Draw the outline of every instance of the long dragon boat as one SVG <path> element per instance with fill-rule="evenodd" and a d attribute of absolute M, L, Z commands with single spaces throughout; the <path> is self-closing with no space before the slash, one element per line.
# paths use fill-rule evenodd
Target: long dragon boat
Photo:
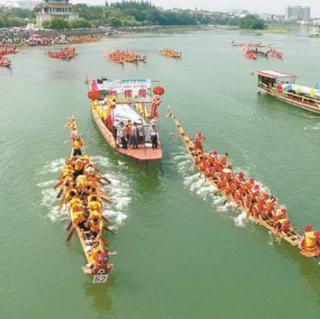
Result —
<path fill-rule="evenodd" d="M 280 206 L 271 211 L 267 208 L 273 205 L 275 197 L 267 195 L 268 200 L 259 213 L 254 213 L 254 198 L 249 205 L 244 204 L 235 194 L 239 189 L 238 187 L 232 192 L 227 187 L 223 187 L 219 178 L 225 178 L 230 181 L 235 178 L 239 178 L 240 184 L 239 188 L 251 181 L 244 178 L 240 180 L 240 172 L 237 176 L 233 173 L 231 165 L 222 166 L 220 171 L 212 169 L 208 171 L 203 163 L 209 159 L 214 160 L 220 156 L 215 152 L 208 154 L 203 151 L 201 134 L 198 133 L 195 139 L 192 139 L 187 135 L 182 126 L 170 110 L 169 115 L 173 120 L 188 153 L 197 169 L 204 178 L 220 192 L 221 196 L 231 203 L 241 211 L 245 213 L 246 218 L 263 227 L 273 234 L 276 238 L 285 240 L 292 246 L 297 248 L 304 257 L 320 257 L 320 233 L 312 230 L 312 225 L 307 226 L 302 236 L 292 225 L 286 214 L 286 209 L 284 214 L 284 208 Z M 262 194 L 258 185 L 253 183 L 257 194 Z M 276 217 L 276 210 L 282 214 L 282 217 Z M 249 199 L 249 191 L 244 196 Z"/>
<path fill-rule="evenodd" d="M 76 49 L 71 47 L 65 47 L 60 50 L 54 51 L 48 51 L 48 55 L 49 57 L 54 59 L 69 60 L 73 58 L 77 55 Z"/>
<path fill-rule="evenodd" d="M 91 89 L 88 94 L 92 116 L 97 127 L 105 140 L 112 149 L 123 155 L 142 161 L 156 161 L 161 159 L 163 155 L 162 148 L 160 141 L 158 125 L 160 101 L 160 96 L 164 93 L 164 89 L 160 86 L 152 87 L 152 81 L 145 79 L 115 80 L 110 80 L 102 78 L 91 81 Z"/>
<path fill-rule="evenodd" d="M 65 162 L 64 167 L 54 188 L 59 190 L 57 198 L 60 198 L 60 207 L 64 207 L 68 210 L 70 221 L 66 241 L 69 242 L 76 231 L 87 263 L 82 269 L 84 273 L 91 276 L 93 283 L 103 283 L 107 282 L 108 276 L 113 268 L 113 264 L 109 263 L 109 257 L 117 253 L 109 251 L 110 245 L 103 236 L 103 229 L 115 233 L 104 225 L 109 223 L 108 219 L 102 215 L 102 211 L 104 203 L 110 203 L 106 193 L 101 190 L 100 185 L 104 183 L 111 183 L 107 179 L 103 178 L 93 164 L 88 155 L 84 155 L 84 146 L 82 138 L 78 136 L 78 131 L 76 122 L 74 118 L 70 118 L 67 123 L 71 133 L 70 139 L 72 142 L 72 151 L 70 157 Z"/>
<path fill-rule="evenodd" d="M 263 71 L 257 71 L 258 79 L 258 85 L 260 92 L 269 95 L 289 104 L 308 111 L 315 113 L 320 114 L 320 85 L 316 84 L 314 87 L 310 87 L 301 85 L 295 83 L 296 75 L 289 73 L 271 70 L 267 70 Z"/>

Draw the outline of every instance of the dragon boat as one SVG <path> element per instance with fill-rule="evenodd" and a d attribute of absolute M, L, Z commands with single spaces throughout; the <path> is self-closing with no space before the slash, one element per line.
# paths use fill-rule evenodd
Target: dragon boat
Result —
<path fill-rule="evenodd" d="M 125 50 L 114 50 L 114 51 L 107 53 L 107 55 L 108 59 L 114 62 L 119 64 L 130 63 L 146 62 L 147 58 L 147 55 L 142 55 L 135 53 L 131 51 Z"/>
<path fill-rule="evenodd" d="M 263 212 L 256 217 L 253 217 L 251 211 L 242 204 L 235 200 L 232 194 L 228 194 L 224 189 L 220 188 L 217 179 L 214 175 L 208 176 L 199 163 L 199 158 L 206 158 L 211 155 L 206 153 L 202 150 L 199 150 L 195 141 L 186 134 L 181 124 L 172 113 L 172 110 L 169 110 L 169 115 L 173 120 L 181 139 L 184 144 L 186 149 L 192 160 L 194 165 L 202 176 L 204 177 L 209 184 L 213 185 L 224 198 L 238 208 L 238 210 L 245 213 L 246 219 L 250 219 L 250 220 L 271 232 L 276 238 L 287 241 L 291 246 L 295 247 L 299 250 L 301 255 L 309 258 L 314 257 L 320 258 L 320 233 L 312 230 L 312 225 L 307 226 L 304 234 L 302 235 L 292 226 L 290 221 L 289 227 L 285 231 L 277 229 L 277 221 Z M 223 172 L 233 177 L 233 172 L 229 169 L 224 169 Z"/>
<path fill-rule="evenodd" d="M 109 275 L 113 268 L 113 264 L 109 263 L 109 257 L 117 254 L 109 251 L 110 245 L 103 236 L 103 229 L 113 233 L 113 231 L 104 225 L 109 223 L 108 219 L 102 215 L 103 202 L 111 203 L 100 188 L 103 178 L 99 175 L 99 171 L 94 166 L 88 155 L 84 154 L 82 138 L 78 134 L 77 124 L 74 118 L 70 118 L 67 123 L 71 133 L 70 139 L 73 145 L 70 157 L 66 161 L 64 167 L 54 188 L 59 190 L 60 206 L 65 206 L 69 214 L 70 222 L 67 228 L 68 232 L 66 242 L 70 241 L 74 233 L 77 233 L 87 264 L 81 268 L 84 273 L 91 276 L 93 283 L 106 283 Z"/>
<path fill-rule="evenodd" d="M 77 55 L 75 48 L 69 47 L 65 47 L 67 48 L 62 48 L 61 50 L 55 51 L 49 51 L 48 54 L 49 57 L 55 59 L 67 60 L 71 60 L 73 58 Z"/>
<path fill-rule="evenodd" d="M 144 162 L 161 160 L 163 155 L 162 147 L 160 141 L 158 123 L 160 102 L 160 96 L 164 94 L 164 89 L 160 86 L 152 87 L 152 81 L 147 79 L 109 80 L 104 78 L 91 81 L 91 89 L 88 94 L 92 116 L 97 127 L 105 140 L 112 149 L 125 156 Z"/>
<path fill-rule="evenodd" d="M 166 48 L 162 49 L 160 49 L 160 54 L 163 56 L 173 58 L 181 58 L 182 54 L 181 52 L 176 51 L 172 49 Z"/>
<path fill-rule="evenodd" d="M 312 87 L 305 86 L 301 85 L 295 83 L 296 75 L 289 73 L 271 70 L 266 70 L 262 71 L 257 71 L 258 78 L 258 82 L 259 92 L 269 95 L 289 104 L 308 111 L 315 113 L 320 114 L 320 82 Z"/>

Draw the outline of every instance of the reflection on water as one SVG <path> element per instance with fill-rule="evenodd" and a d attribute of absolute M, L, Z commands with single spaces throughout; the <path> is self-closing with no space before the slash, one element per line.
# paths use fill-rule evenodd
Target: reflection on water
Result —
<path fill-rule="evenodd" d="M 89 283 L 85 285 L 85 292 L 88 297 L 91 297 L 91 300 L 93 300 L 93 305 L 97 312 L 101 315 L 109 313 L 112 309 L 112 300 L 109 295 L 108 290 L 109 289 L 113 288 L 115 285 L 115 275 L 114 273 L 110 275 L 106 284 L 95 284 Z"/>

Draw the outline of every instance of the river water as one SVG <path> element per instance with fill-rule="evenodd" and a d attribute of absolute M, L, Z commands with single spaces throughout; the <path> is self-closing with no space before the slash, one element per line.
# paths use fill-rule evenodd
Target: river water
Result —
<path fill-rule="evenodd" d="M 0 196 L 1 210 L 0 317 L 9 319 L 24 318 L 131 318 L 202 318 L 320 318 L 320 268 L 316 262 L 300 256 L 297 250 L 273 239 L 265 230 L 244 221 L 235 210 L 214 194 L 214 190 L 199 177 L 188 159 L 171 120 L 165 118 L 166 106 L 170 104 L 187 131 L 192 135 L 200 129 L 207 138 L 206 149 L 215 148 L 222 152 L 228 152 L 234 167 L 243 170 L 262 184 L 285 205 L 294 224 L 301 229 L 308 224 L 320 225 L 319 209 L 320 117 L 257 94 L 256 77 L 251 74 L 259 69 L 274 69 L 298 73 L 301 83 L 311 85 L 320 80 L 318 62 L 320 42 L 299 33 L 288 35 L 259 35 L 227 31 L 195 31 L 197 32 L 146 34 L 133 38 L 112 39 L 76 47 L 80 56 L 69 63 L 48 59 L 43 48 L 25 49 L 13 58 L 13 70 L 0 69 L 1 122 L 0 129 Z M 116 268 L 105 286 L 93 286 L 79 268 L 84 262 L 77 238 L 69 245 L 64 244 L 66 217 L 58 208 L 51 189 L 65 158 L 69 155 L 68 130 L 64 127 L 67 117 L 73 114 L 77 117 L 79 129 L 83 133 L 87 150 L 103 173 L 114 182 L 109 190 L 114 203 L 109 211 L 118 234 L 109 240 L 119 256 L 112 258 Z M 91 118 L 86 97 L 85 73 L 91 78 L 102 76 L 114 78 L 146 77 L 161 81 L 166 90 L 162 105 L 161 135 L 165 156 L 160 164 L 147 167 L 117 155 L 104 143 Z M 272 59 L 247 60 L 238 48 L 230 47 L 231 40 L 271 43 L 286 54 L 283 61 Z M 119 66 L 106 60 L 104 52 L 116 48 L 127 48 L 148 54 L 147 64 Z M 183 50 L 183 59 L 179 61 L 162 58 L 157 51 L 161 45 Z"/>

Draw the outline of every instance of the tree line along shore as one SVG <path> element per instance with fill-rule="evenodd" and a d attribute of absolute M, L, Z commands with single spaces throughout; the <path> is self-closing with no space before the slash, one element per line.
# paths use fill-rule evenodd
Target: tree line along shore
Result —
<path fill-rule="evenodd" d="M 83 28 L 112 27 L 117 28 L 124 27 L 161 26 L 176 26 L 217 25 L 237 26 L 244 29 L 266 29 L 267 27 L 263 20 L 259 19 L 254 16 L 249 16 L 242 18 L 234 17 L 226 14 L 222 16 L 217 14 L 200 11 L 184 10 L 164 10 L 155 6 L 149 2 L 122 1 L 101 6 L 89 6 L 86 4 L 75 4 L 73 11 L 79 14 L 79 19 L 70 22 L 59 18 L 55 18 L 50 21 L 46 21 L 42 26 L 46 29 L 62 29 Z M 23 9 L 19 8 L 5 9 L 0 9 L 0 28 L 11 27 L 21 27 L 25 26 L 29 23 L 36 23 L 37 6 L 34 10 Z"/>

